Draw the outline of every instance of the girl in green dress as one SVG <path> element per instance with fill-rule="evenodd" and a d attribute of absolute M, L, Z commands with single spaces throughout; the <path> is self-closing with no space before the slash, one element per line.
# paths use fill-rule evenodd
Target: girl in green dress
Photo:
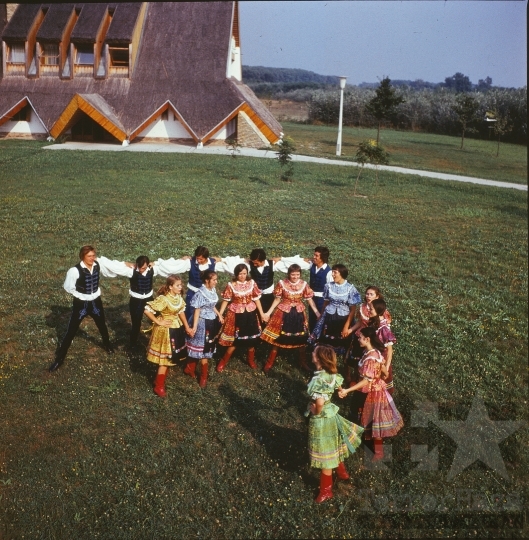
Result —
<path fill-rule="evenodd" d="M 312 355 L 312 361 L 317 370 L 309 384 L 307 392 L 310 397 L 311 401 L 305 414 L 309 417 L 309 452 L 311 467 L 321 469 L 320 482 L 320 491 L 314 502 L 321 503 L 333 497 L 332 490 L 332 470 L 336 469 L 337 479 L 344 480 L 350 479 L 343 461 L 360 446 L 363 428 L 346 420 L 338 414 L 339 407 L 331 402 L 331 398 L 335 390 L 340 390 L 344 378 L 337 373 L 336 354 L 332 347 L 325 345 L 318 345 Z"/>

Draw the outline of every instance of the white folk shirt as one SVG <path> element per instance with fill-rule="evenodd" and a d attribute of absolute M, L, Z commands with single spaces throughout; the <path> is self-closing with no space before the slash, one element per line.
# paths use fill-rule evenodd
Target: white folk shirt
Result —
<path fill-rule="evenodd" d="M 123 261 L 111 260 L 103 256 L 98 256 L 97 260 L 102 268 L 104 267 L 107 273 L 106 277 L 114 277 L 119 276 L 126 277 L 130 279 L 133 275 L 134 268 L 128 267 Z M 152 290 L 146 294 L 139 294 L 129 289 L 129 296 L 140 299 L 150 298 L 153 294 Z M 154 272 L 153 277 L 160 275 L 156 266 L 153 267 Z M 149 270 L 149 267 L 141 274 L 145 276 Z"/>

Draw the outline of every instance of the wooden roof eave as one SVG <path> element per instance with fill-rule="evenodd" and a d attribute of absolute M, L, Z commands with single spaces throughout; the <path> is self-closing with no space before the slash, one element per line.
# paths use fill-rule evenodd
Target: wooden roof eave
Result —
<path fill-rule="evenodd" d="M 127 139 L 127 134 L 106 117 L 92 105 L 78 94 L 76 94 L 65 108 L 63 112 L 52 127 L 50 131 L 51 136 L 56 139 L 71 127 L 72 120 L 76 112 L 80 110 L 86 114 L 99 125 L 121 142 Z"/>
<path fill-rule="evenodd" d="M 33 111 L 37 117 L 39 121 L 46 131 L 49 132 L 46 126 L 37 112 L 35 108 L 28 97 L 26 96 L 20 100 L 16 105 L 9 110 L 2 116 L 0 118 L 0 125 L 2 125 L 6 122 L 10 120 L 13 116 L 23 109 L 26 105 L 30 105 Z"/>
<path fill-rule="evenodd" d="M 261 118 L 251 107 L 247 102 L 244 102 L 241 107 L 241 110 L 249 116 L 252 121 L 265 137 L 271 144 L 275 144 L 282 138 L 274 132 Z"/>
<path fill-rule="evenodd" d="M 224 119 L 211 130 L 202 138 L 201 142 L 204 143 L 209 140 L 224 127 L 234 118 L 235 118 L 244 105 L 244 102 L 235 109 Z"/>
<path fill-rule="evenodd" d="M 5 114 L 0 117 L 0 125 L 2 125 L 8 121 L 28 104 L 28 98 L 24 97 L 13 107 L 7 111 L 6 112 Z"/>
<path fill-rule="evenodd" d="M 252 108 L 248 104 L 246 101 L 236 108 L 236 109 L 202 138 L 202 143 L 206 142 L 214 136 L 219 131 L 224 127 L 241 111 L 246 113 L 254 123 L 263 135 L 271 144 L 275 144 L 280 140 L 280 136 L 274 133 Z"/>
<path fill-rule="evenodd" d="M 200 139 L 194 131 L 185 120 L 173 104 L 168 100 L 143 122 L 136 128 L 132 131 L 129 137 L 129 141 L 131 141 L 137 137 L 142 131 L 152 123 L 166 110 L 171 109 L 180 122 L 196 143 L 198 143 Z"/>

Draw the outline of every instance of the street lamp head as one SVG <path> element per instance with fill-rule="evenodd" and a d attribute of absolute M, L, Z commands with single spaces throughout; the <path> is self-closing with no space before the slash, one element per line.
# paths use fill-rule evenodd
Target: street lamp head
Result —
<path fill-rule="evenodd" d="M 340 87 L 340 89 L 344 89 L 346 85 L 347 76 L 340 76 L 339 79 L 340 79 L 339 83 Z"/>

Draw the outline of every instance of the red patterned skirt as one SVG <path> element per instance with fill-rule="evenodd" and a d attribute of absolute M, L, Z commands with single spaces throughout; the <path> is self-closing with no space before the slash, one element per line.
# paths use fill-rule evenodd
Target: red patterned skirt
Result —
<path fill-rule="evenodd" d="M 245 311 L 239 314 L 229 310 L 227 312 L 218 343 L 219 345 L 228 347 L 233 346 L 253 348 L 258 343 L 261 335 L 261 328 L 257 310 L 251 312 Z"/>
<path fill-rule="evenodd" d="M 279 309 L 275 309 L 260 338 L 274 346 L 282 348 L 297 348 L 305 346 L 309 337 L 308 326 L 304 312 L 299 312 L 293 306 L 288 314 Z"/>
<path fill-rule="evenodd" d="M 367 429 L 371 428 L 373 438 L 386 438 L 395 436 L 404 424 L 401 416 L 395 405 L 391 395 L 385 389 L 368 392 L 363 408 L 361 420 L 362 426 Z"/>

